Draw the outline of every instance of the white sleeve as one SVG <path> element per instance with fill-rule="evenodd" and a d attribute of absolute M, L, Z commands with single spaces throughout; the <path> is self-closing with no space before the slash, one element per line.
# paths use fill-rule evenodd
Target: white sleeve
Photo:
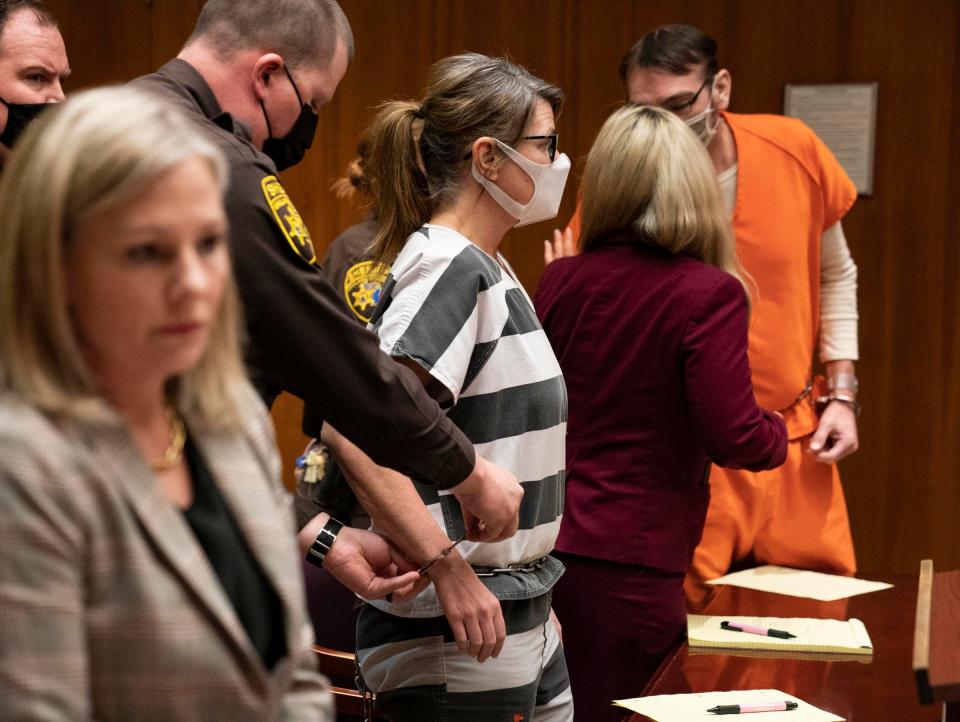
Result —
<path fill-rule="evenodd" d="M 824 231 L 821 240 L 820 264 L 820 362 L 858 359 L 857 267 L 851 256 L 840 221 Z"/>
<path fill-rule="evenodd" d="M 448 390 L 455 403 L 458 399 L 472 361 L 477 338 L 481 296 L 478 292 L 482 267 L 472 246 L 432 243 L 420 233 L 414 233 L 391 268 L 394 285 L 383 292 L 389 293 L 389 303 L 374 329 L 379 338 L 381 350 L 393 357 L 407 358 L 417 363 Z"/>

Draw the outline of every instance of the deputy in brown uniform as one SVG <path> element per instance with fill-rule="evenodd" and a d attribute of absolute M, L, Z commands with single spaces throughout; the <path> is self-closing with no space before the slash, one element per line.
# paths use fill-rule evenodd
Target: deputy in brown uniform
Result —
<path fill-rule="evenodd" d="M 169 99 L 194 119 L 227 156 L 232 177 L 226 200 L 234 267 L 246 315 L 249 344 L 248 364 L 254 381 L 269 406 L 283 389 L 300 397 L 377 462 L 452 490 L 476 519 L 473 536 L 492 541 L 513 535 L 522 491 L 514 476 L 476 455 L 469 441 L 444 415 L 413 374 L 379 352 L 375 338 L 345 315 L 336 293 L 320 273 L 311 236 L 277 176 L 277 171 L 298 163 L 311 144 L 317 121 L 316 110 L 331 99 L 352 55 L 352 34 L 345 16 L 334 0 L 208 0 L 182 52 L 155 73 L 133 81 L 134 85 Z M 320 553 L 335 537 L 339 525 L 332 521 L 322 529 L 308 522 L 299 535 L 305 549 L 319 533 Z"/>

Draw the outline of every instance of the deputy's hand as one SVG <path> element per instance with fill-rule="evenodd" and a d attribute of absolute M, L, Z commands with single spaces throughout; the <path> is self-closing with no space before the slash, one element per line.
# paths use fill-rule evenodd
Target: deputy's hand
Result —
<path fill-rule="evenodd" d="M 519 520 L 519 508 L 524 492 L 515 475 L 477 455 L 474 470 L 465 481 L 451 488 L 462 508 L 467 536 L 470 541 L 495 542 L 509 538 L 517 531 Z"/>
<path fill-rule="evenodd" d="M 548 239 L 544 241 L 544 265 L 549 265 L 551 262 L 560 258 L 577 255 L 578 251 L 574 242 L 572 230 L 568 228 L 562 231 L 554 228 L 552 241 Z"/>
<path fill-rule="evenodd" d="M 411 598 L 420 592 L 430 581 L 417 573 L 417 567 L 404 557 L 398 549 L 377 533 L 344 526 L 324 559 L 323 567 L 342 584 L 355 593 L 366 599 L 376 599 L 392 595 L 392 601 L 401 601 Z M 330 517 L 326 514 L 320 514 L 308 523 L 299 534 L 301 550 L 307 549 Z"/>
<path fill-rule="evenodd" d="M 816 460 L 826 464 L 832 464 L 853 453 L 858 449 L 858 432 L 855 414 L 848 404 L 838 401 L 834 401 L 826 406 L 821 416 L 818 427 L 810 441 L 809 450 Z"/>
<path fill-rule="evenodd" d="M 468 654 L 482 663 L 491 656 L 496 657 L 500 654 L 506 635 L 505 624 L 499 600 L 480 582 L 473 570 L 455 551 L 448 557 L 433 565 L 427 573 L 435 585 L 439 601 L 452 631 L 459 650 Z"/>

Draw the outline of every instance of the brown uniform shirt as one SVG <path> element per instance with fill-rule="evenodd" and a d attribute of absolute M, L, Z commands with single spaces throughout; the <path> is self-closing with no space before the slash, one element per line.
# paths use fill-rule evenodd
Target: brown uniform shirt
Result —
<path fill-rule="evenodd" d="M 338 294 L 347 313 L 364 326 L 369 322 L 380 296 L 382 285 L 390 268 L 374 273 L 374 265 L 370 259 L 368 250 L 376 232 L 376 225 L 371 219 L 367 219 L 346 229 L 331 243 L 324 259 L 322 272 Z"/>
<path fill-rule="evenodd" d="M 387 270 L 372 275 L 373 265 L 369 259 L 368 249 L 376 232 L 376 224 L 369 218 L 346 229 L 330 244 L 322 265 L 322 272 L 341 299 L 343 313 L 363 327 L 368 323 L 378 302 Z M 336 462 L 328 458 L 323 475 L 314 483 L 298 483 L 298 494 L 312 503 L 316 509 L 328 512 L 353 527 L 366 528 L 370 527 L 370 518 L 354 495 Z M 307 436 L 319 438 L 324 415 L 305 405 L 302 423 L 303 431 Z"/>
<path fill-rule="evenodd" d="M 230 169 L 230 184 L 224 201 L 230 224 L 230 244 L 235 273 L 246 316 L 248 340 L 247 359 L 251 377 L 268 405 L 284 390 L 294 393 L 368 454 L 376 462 L 447 489 L 469 476 L 475 462 L 473 446 L 425 392 L 416 376 L 379 351 L 376 338 L 343 313 L 340 297 L 321 274 L 310 235 L 277 177 L 274 163 L 251 144 L 249 130 L 220 108 L 214 94 L 199 73 L 186 62 L 175 58 L 155 73 L 133 81 L 134 85 L 169 100 L 186 112 L 225 155 Z"/>

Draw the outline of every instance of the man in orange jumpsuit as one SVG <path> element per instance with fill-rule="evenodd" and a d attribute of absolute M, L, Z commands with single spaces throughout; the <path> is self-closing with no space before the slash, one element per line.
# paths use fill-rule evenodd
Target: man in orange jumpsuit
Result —
<path fill-rule="evenodd" d="M 734 563 L 746 560 L 845 574 L 855 572 L 855 560 L 845 501 L 835 462 L 857 450 L 855 361 L 857 356 L 856 266 L 851 259 L 840 221 L 856 199 L 855 187 L 828 149 L 807 126 L 795 119 L 771 115 L 728 114 L 732 81 L 730 72 L 717 66 L 715 41 L 694 27 L 669 24 L 647 34 L 631 48 L 619 66 L 629 102 L 660 106 L 673 111 L 700 135 L 714 164 L 735 231 L 739 260 L 755 281 L 748 354 L 759 405 L 783 413 L 790 441 L 787 460 L 778 470 L 755 473 L 714 468 L 710 477 L 712 496 L 703 536 L 687 580 L 688 601 L 694 608 L 704 592 L 698 582 L 724 575 Z M 545 260 L 570 253 L 579 231 L 579 212 L 564 233 L 555 230 L 553 242 L 546 242 Z M 818 340 L 829 388 L 810 390 L 813 353 Z"/>

